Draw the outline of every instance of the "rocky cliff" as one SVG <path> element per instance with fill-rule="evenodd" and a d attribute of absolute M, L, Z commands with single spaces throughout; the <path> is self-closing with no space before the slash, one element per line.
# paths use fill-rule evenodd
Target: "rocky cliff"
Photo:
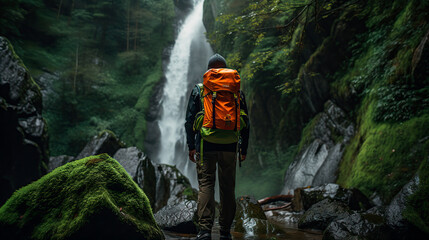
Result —
<path fill-rule="evenodd" d="M 4 203 L 11 195 L 15 190 L 39 178 L 47 172 L 48 154 L 48 138 L 46 122 L 42 116 L 42 95 L 38 86 L 33 80 L 20 58 L 16 55 L 12 46 L 6 38 L 0 36 L 0 148 L 0 166 L 0 205 Z"/>

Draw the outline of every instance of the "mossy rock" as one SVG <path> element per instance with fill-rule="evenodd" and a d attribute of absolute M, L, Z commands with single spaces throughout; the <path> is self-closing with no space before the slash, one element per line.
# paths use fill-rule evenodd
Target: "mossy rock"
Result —
<path fill-rule="evenodd" d="M 144 193 L 131 178 L 118 162 L 106 154 L 96 155 L 69 163 L 56 169 L 39 180 L 16 191 L 10 199 L 0 209 L 0 239 L 164 239 L 163 234 L 154 219 L 148 199 Z"/>

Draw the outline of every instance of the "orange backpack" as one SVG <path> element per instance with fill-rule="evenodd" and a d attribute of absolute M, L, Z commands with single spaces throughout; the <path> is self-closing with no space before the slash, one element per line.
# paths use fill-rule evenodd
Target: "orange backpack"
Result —
<path fill-rule="evenodd" d="M 214 129 L 235 130 L 240 129 L 240 122 L 239 118 L 240 114 L 240 100 L 239 96 L 240 86 L 240 77 L 236 70 L 221 68 L 208 70 L 204 75 L 204 79 L 203 84 L 204 88 L 203 95 L 203 107 L 205 111 L 203 123 L 203 127 Z"/>
<path fill-rule="evenodd" d="M 209 69 L 204 75 L 203 84 L 198 84 L 201 92 L 200 94 L 202 110 L 196 116 L 194 124 L 194 131 L 199 131 L 203 140 L 213 143 L 222 144 L 238 143 L 239 136 L 239 132 L 243 124 L 240 117 L 243 113 L 240 110 L 240 77 L 237 71 L 235 70 L 224 68 L 215 68 L 213 69 Z"/>

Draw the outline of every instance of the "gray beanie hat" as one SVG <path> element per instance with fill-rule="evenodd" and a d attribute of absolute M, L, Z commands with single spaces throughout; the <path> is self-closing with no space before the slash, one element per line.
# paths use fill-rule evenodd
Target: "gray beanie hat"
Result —
<path fill-rule="evenodd" d="M 210 58 L 208 64 L 208 69 L 215 68 L 226 68 L 226 61 L 221 55 L 216 53 L 211 57 Z"/>

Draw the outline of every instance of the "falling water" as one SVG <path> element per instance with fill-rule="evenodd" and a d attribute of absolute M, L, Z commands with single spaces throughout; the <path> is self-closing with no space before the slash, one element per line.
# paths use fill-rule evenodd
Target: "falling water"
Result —
<path fill-rule="evenodd" d="M 197 182 L 195 164 L 188 160 L 185 130 L 184 128 L 186 108 L 187 103 L 191 89 L 197 82 L 201 82 L 202 76 L 206 70 L 208 58 L 212 55 L 213 52 L 205 37 L 205 28 L 202 21 L 204 0 L 194 0 L 194 8 L 187 17 L 180 29 L 170 56 L 170 61 L 165 73 L 166 79 L 162 100 L 162 112 L 161 117 L 158 123 L 161 133 L 161 145 L 158 157 L 158 162 L 167 164 L 174 165 L 186 176 L 190 179 L 192 185 L 196 188 Z"/>

